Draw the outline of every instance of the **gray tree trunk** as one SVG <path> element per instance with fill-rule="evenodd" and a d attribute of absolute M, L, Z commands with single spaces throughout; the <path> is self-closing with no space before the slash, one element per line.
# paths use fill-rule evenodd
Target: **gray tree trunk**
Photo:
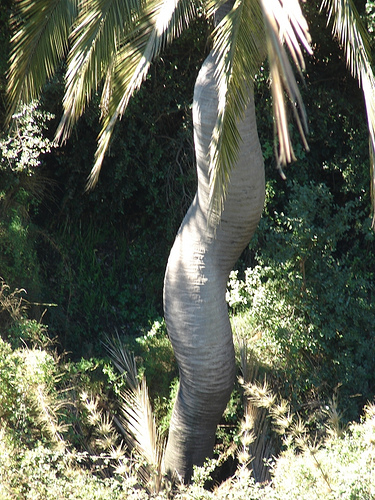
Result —
<path fill-rule="evenodd" d="M 165 277 L 164 290 L 164 306 L 167 328 L 174 349 L 180 372 L 180 383 L 171 421 L 165 459 L 166 470 L 176 472 L 186 482 L 190 481 L 193 465 L 202 465 L 207 457 L 212 455 L 216 429 L 231 394 L 235 376 L 235 364 L 232 334 L 225 297 L 228 276 L 239 256 L 250 240 L 257 226 L 263 209 L 265 188 L 263 160 L 257 132 L 253 96 L 239 128 L 242 139 L 238 161 L 231 174 L 231 181 L 220 222 L 216 229 L 208 220 L 209 200 L 209 146 L 217 114 L 217 88 L 214 73 L 217 64 L 211 53 L 203 64 L 195 85 L 193 108 L 194 138 L 198 176 L 198 186 L 196 195 L 183 221 L 170 254 Z"/>

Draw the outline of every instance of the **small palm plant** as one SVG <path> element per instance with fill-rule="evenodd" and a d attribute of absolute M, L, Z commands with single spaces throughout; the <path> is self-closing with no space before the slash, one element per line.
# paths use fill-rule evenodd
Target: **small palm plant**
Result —
<path fill-rule="evenodd" d="M 238 349 L 240 360 L 240 366 L 242 374 L 239 381 L 244 390 L 244 418 L 240 430 L 240 438 L 241 444 L 238 450 L 238 458 L 240 463 L 250 468 L 253 476 L 256 481 L 262 483 L 270 479 L 269 468 L 265 465 L 275 453 L 275 440 L 271 434 L 270 423 L 268 415 L 267 407 L 273 404 L 275 398 L 268 389 L 267 383 L 265 377 L 263 387 L 258 392 L 259 398 L 255 401 L 249 398 L 248 387 L 261 387 L 257 381 L 261 378 L 259 375 L 259 362 L 254 354 L 249 350 L 245 339 L 238 337 Z M 264 404 L 258 404 L 260 399 Z"/>
<path fill-rule="evenodd" d="M 114 421 L 123 436 L 128 447 L 139 456 L 142 464 L 138 472 L 142 482 L 150 493 L 157 493 L 161 490 L 163 475 L 163 462 L 165 443 L 157 427 L 148 393 L 148 389 L 145 376 L 139 379 L 135 357 L 125 349 L 117 335 L 116 339 L 107 339 L 105 345 L 117 369 L 126 377 L 127 387 L 121 394 L 122 400 L 120 417 L 115 417 Z"/>

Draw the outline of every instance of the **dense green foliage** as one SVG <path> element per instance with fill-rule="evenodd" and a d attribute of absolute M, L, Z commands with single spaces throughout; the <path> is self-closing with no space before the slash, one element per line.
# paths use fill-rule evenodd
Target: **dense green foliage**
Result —
<path fill-rule="evenodd" d="M 38 230 L 25 253 L 39 267 L 38 280 L 42 284 L 36 292 L 30 289 L 30 280 L 23 281 L 32 301 L 54 303 L 58 306 L 48 310 L 46 319 L 59 336 L 64 347 L 79 357 L 83 352 L 98 354 L 101 348 L 98 342 L 103 332 L 118 329 L 134 335 L 154 318 L 162 314 L 162 293 L 163 275 L 168 255 L 174 236 L 194 194 L 195 174 L 191 126 L 191 98 L 194 82 L 204 51 L 208 27 L 199 20 L 192 28 L 190 35 L 181 38 L 152 69 L 150 77 L 132 101 L 125 117 L 118 125 L 112 145 L 106 159 L 99 185 L 91 192 L 85 192 L 86 179 L 92 165 L 99 120 L 98 111 L 94 104 L 85 115 L 68 143 L 44 158 L 41 167 L 26 179 L 29 183 L 25 193 L 33 198 L 34 207 L 25 207 L 29 217 L 25 233 L 37 226 Z M 47 86 L 43 99 L 43 107 L 59 117 L 61 110 L 59 104 L 62 93 L 61 83 L 57 78 Z M 10 263 L 6 271 L 2 271 L 7 282 L 16 285 L 23 278 Z M 32 191 L 34 185 L 42 184 L 46 189 L 42 196 Z M 57 122 L 57 117 L 50 125 L 49 137 L 52 138 Z M 4 162 L 1 176 L 8 175 Z M 38 253 L 36 258 L 32 258 L 32 252 Z"/>
<path fill-rule="evenodd" d="M 341 408 L 348 419 L 354 418 L 366 402 L 373 398 L 375 386 L 374 371 L 374 343 L 375 321 L 374 294 L 374 268 L 375 238 L 371 229 L 368 164 L 368 147 L 362 98 L 355 82 L 347 75 L 345 65 L 338 55 L 334 42 L 326 40 L 315 49 L 314 59 L 308 63 L 306 71 L 306 88 L 303 95 L 309 114 L 310 122 L 309 153 L 299 149 L 298 160 L 286 171 L 287 181 L 278 178 L 268 167 L 267 201 L 264 214 L 255 238 L 250 245 L 253 266 L 258 265 L 254 277 L 248 272 L 256 302 L 249 310 L 254 332 L 263 332 L 265 341 L 272 344 L 285 389 L 298 405 L 309 405 L 315 400 L 325 399 L 337 389 Z M 260 132 L 268 166 L 272 161 L 270 140 Z M 267 94 L 262 90 L 259 104 L 266 110 L 270 106 Z M 316 13 L 316 20 L 312 27 L 312 37 L 322 20 Z M 259 114 L 259 130 L 270 114 Z"/>
<path fill-rule="evenodd" d="M 267 462 L 273 483 L 263 485 L 254 481 L 249 469 L 252 424 L 248 418 L 242 420 L 235 438 L 236 446 L 228 449 L 216 459 L 208 462 L 204 468 L 196 469 L 191 486 L 173 484 L 166 478 L 160 478 L 158 489 L 151 490 L 152 475 L 143 475 L 148 466 L 135 451 L 123 446 L 124 435 L 120 436 L 121 424 L 114 425 L 113 417 L 121 415 L 120 403 L 126 383 L 123 377 L 116 373 L 107 361 L 83 360 L 76 363 L 57 357 L 42 325 L 34 323 L 30 331 L 30 321 L 27 317 L 22 291 L 12 291 L 3 283 L 0 293 L 1 329 L 2 336 L 10 335 L 11 343 L 0 338 L 0 499 L 12 499 L 109 499 L 154 498 L 167 499 L 215 498 L 252 499 L 307 499 L 321 497 L 329 499 L 347 498 L 368 499 L 374 494 L 375 406 L 367 406 L 361 424 L 352 424 L 345 429 L 337 415 L 334 401 L 325 410 L 325 433 L 321 432 L 319 440 L 310 434 L 308 429 L 284 400 L 279 401 L 265 385 L 244 384 L 247 403 L 267 408 L 271 417 L 271 425 L 280 436 L 284 449 L 279 458 Z M 207 480 L 229 453 L 238 457 L 234 473 L 227 481 L 207 487 Z M 146 354 L 148 345 L 155 349 L 158 337 L 162 346 L 161 324 L 157 324 L 141 342 Z M 16 329 L 24 342 L 17 345 L 12 334 Z"/>
<path fill-rule="evenodd" d="M 136 462 L 127 462 L 119 475 L 114 473 L 120 462 L 101 447 L 98 421 L 117 414 L 125 382 L 110 363 L 102 341 L 117 333 L 136 356 L 140 374 L 146 374 L 157 422 L 165 433 L 176 388 L 177 369 L 162 319 L 162 284 L 169 248 L 196 188 L 190 107 L 195 77 L 205 52 L 209 27 L 199 20 L 153 67 L 149 77 L 134 99 L 117 129 L 96 190 L 85 193 L 85 182 L 92 165 L 99 115 L 94 103 L 87 111 L 67 145 L 51 150 L 51 142 L 61 111 L 62 84 L 58 77 L 48 84 L 39 107 L 26 107 L 16 120 L 13 134 L 4 133 L 0 142 L 0 275 L 11 288 L 2 284 L 0 312 L 0 498 L 69 498 L 74 490 L 75 498 L 141 498 Z M 267 171 L 267 201 L 259 229 L 228 282 L 228 299 L 236 339 L 245 339 L 261 381 L 265 375 L 275 393 L 287 400 L 293 412 L 298 411 L 311 433 L 317 432 L 325 445 L 318 453 L 306 440 L 299 444 L 286 436 L 279 443 L 285 452 L 273 466 L 274 488 L 256 486 L 244 467 L 240 466 L 230 443 L 241 445 L 241 419 L 245 412 L 242 387 L 238 384 L 218 432 L 218 462 L 237 474 L 230 480 L 232 498 L 312 498 L 312 490 L 327 498 L 371 498 L 375 487 L 369 463 L 373 464 L 374 418 L 369 409 L 364 424 L 351 424 L 346 434 L 325 441 L 323 412 L 336 397 L 342 421 L 359 420 L 363 407 L 375 397 L 375 281 L 374 270 L 375 238 L 371 229 L 367 133 L 361 94 L 354 80 L 349 77 L 339 51 L 324 29 L 326 19 L 310 5 L 306 5 L 316 46 L 305 71 L 306 87 L 302 90 L 310 121 L 309 152 L 304 151 L 296 139 L 297 162 L 287 168 L 284 182 L 275 167 L 272 117 L 267 68 L 260 70 L 256 84 L 258 125 Z M 5 23 L 11 2 L 2 2 L 0 9 L 0 108 L 3 117 L 7 41 L 9 34 Z M 213 493 L 202 490 L 208 470 L 196 472 L 196 483 L 188 490 L 175 491 L 177 498 L 225 498 L 227 484 Z M 374 2 L 366 2 L 370 33 L 374 31 Z M 121 440 L 117 433 L 112 444 L 117 449 Z M 28 292 L 10 292 L 20 286 Z M 22 308 L 28 302 L 28 317 Z"/>

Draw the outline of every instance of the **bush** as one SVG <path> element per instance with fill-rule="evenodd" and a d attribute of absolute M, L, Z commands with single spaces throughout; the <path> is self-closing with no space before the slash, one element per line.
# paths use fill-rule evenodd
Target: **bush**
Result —
<path fill-rule="evenodd" d="M 315 495 L 331 498 L 370 498 L 374 491 L 374 443 L 375 439 L 374 408 L 369 405 L 362 424 L 353 424 L 343 430 L 334 404 L 320 413 L 326 415 L 321 421 L 319 444 L 301 419 L 293 415 L 289 402 L 280 401 L 266 389 L 244 385 L 249 403 L 267 408 L 271 424 L 282 436 L 285 452 L 269 463 L 272 483 L 257 483 L 251 473 L 253 445 L 252 431 L 256 431 L 247 407 L 244 419 L 238 426 L 238 435 L 232 435 L 232 441 L 223 440 L 216 459 L 195 470 L 192 486 L 172 485 L 165 477 L 152 475 L 153 467 L 137 449 L 126 448 L 121 441 L 135 442 L 126 438 L 126 416 L 141 418 L 145 417 L 142 407 L 147 391 L 143 383 L 136 382 L 130 399 L 127 381 L 130 374 L 134 381 L 150 368 L 151 381 L 158 374 L 167 380 L 175 370 L 163 323 L 156 322 L 150 332 L 137 342 L 139 353 L 145 353 L 145 362 L 139 373 L 131 372 L 136 363 L 124 367 L 129 373 L 117 374 L 110 363 L 104 360 L 82 360 L 76 363 L 59 358 L 40 347 L 29 348 L 15 339 L 15 348 L 1 338 L 0 345 L 0 499 L 57 498 L 99 499 L 150 498 L 148 490 L 151 483 L 163 486 L 157 498 L 200 499 L 243 498 L 256 499 L 311 498 Z M 11 292 L 4 284 L 0 302 L 3 312 L 2 335 L 9 338 L 16 327 L 22 338 L 22 327 L 27 319 L 18 291 Z M 231 477 L 222 484 L 212 483 L 211 476 L 218 478 L 217 469 L 232 454 L 238 465 Z M 240 288 L 242 296 L 247 293 L 247 302 L 253 304 L 258 293 L 248 284 L 256 282 L 254 274 Z M 113 344 L 112 351 L 125 360 L 123 346 Z M 34 336 L 24 333 L 28 341 L 40 345 L 34 324 Z M 143 402 L 126 414 L 126 405 L 131 401 Z M 234 407 L 238 419 L 240 403 L 237 397 Z M 129 427 L 139 428 L 131 419 Z M 163 411 L 170 405 L 166 399 Z M 153 388 L 157 396 L 158 384 Z M 322 432 L 325 424 L 329 432 Z M 146 414 L 150 417 L 149 405 Z"/>
<path fill-rule="evenodd" d="M 32 447 L 36 442 L 51 441 L 57 442 L 60 438 L 57 414 L 59 406 L 55 386 L 56 369 L 54 359 L 43 350 L 35 349 L 18 349 L 13 352 L 9 344 L 0 339 L 0 420 L 7 422 L 7 427 L 13 441 L 21 446 Z"/>
<path fill-rule="evenodd" d="M 23 107 L 19 114 L 14 116 L 13 128 L 10 134 L 1 138 L 0 143 L 0 181 L 1 185 L 0 196 L 0 255 L 2 266 L 2 277 L 10 284 L 15 287 L 20 281 L 26 285 L 31 296 L 34 300 L 40 298 L 41 275 L 37 251 L 36 241 L 40 234 L 30 218 L 38 212 L 41 197 L 45 194 L 47 182 L 40 174 L 39 168 L 42 162 L 42 156 L 51 150 L 51 143 L 45 136 L 45 132 L 48 122 L 52 119 L 52 115 L 39 110 L 36 102 Z"/>
<path fill-rule="evenodd" d="M 375 470 L 374 466 L 375 450 L 374 446 L 375 430 L 374 406 L 368 406 L 365 411 L 365 417 L 362 424 L 351 424 L 343 436 L 331 438 L 322 446 L 311 444 L 307 446 L 301 451 L 293 445 L 289 446 L 274 465 L 272 474 L 275 494 L 269 498 L 281 499 L 288 498 L 306 500 L 318 497 L 323 497 L 327 499 L 354 499 L 363 500 L 373 498 L 375 493 Z"/>
<path fill-rule="evenodd" d="M 31 450 L 16 449 L 8 445 L 0 434 L 0 468 L 2 480 L 0 484 L 0 500 L 51 500 L 60 499 L 95 500 L 146 499 L 150 497 L 137 486 L 137 482 L 134 476 L 119 478 L 107 478 L 99 477 L 80 464 L 81 456 L 59 451 L 53 451 L 46 447 L 39 445 Z"/>
<path fill-rule="evenodd" d="M 313 183 L 303 186 L 292 182 L 290 199 L 283 210 L 263 219 L 258 232 L 258 238 L 263 241 L 261 251 L 256 252 L 259 265 L 245 271 L 244 279 L 238 279 L 238 274 L 232 274 L 228 286 L 227 299 L 231 308 L 241 314 L 233 320 L 235 327 L 244 330 L 245 337 L 257 339 L 250 344 L 259 350 L 259 358 L 269 363 L 276 372 L 287 398 L 294 399 L 297 407 L 319 399 L 327 400 L 339 387 L 340 405 L 348 420 L 357 418 L 362 407 L 373 395 L 375 364 L 374 340 L 375 322 L 375 308 L 371 299 L 374 287 L 374 277 L 368 253 L 373 246 L 375 238 L 368 225 L 358 226 L 357 232 L 366 243 L 368 251 L 359 250 L 356 245 L 345 249 L 345 242 L 350 240 L 353 225 L 356 219 L 356 203 L 348 203 L 342 208 L 336 206 L 327 186 Z"/>

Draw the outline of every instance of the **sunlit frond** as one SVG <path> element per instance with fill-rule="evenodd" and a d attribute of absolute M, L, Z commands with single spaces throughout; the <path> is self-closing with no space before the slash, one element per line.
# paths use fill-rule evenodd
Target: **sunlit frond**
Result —
<path fill-rule="evenodd" d="M 218 115 L 210 146 L 211 168 L 210 172 L 211 188 L 210 196 L 211 209 L 220 212 L 222 208 L 230 176 L 230 171 L 237 157 L 240 139 L 237 127 L 237 123 L 243 114 L 249 101 L 249 89 L 252 85 L 256 74 L 265 55 L 261 47 L 261 41 L 264 35 L 262 13 L 259 6 L 259 2 L 252 0 L 236 0 L 233 7 L 216 28 L 213 37 L 214 45 L 213 50 L 218 62 L 216 78 L 218 82 Z"/>
<path fill-rule="evenodd" d="M 291 108 L 306 150 L 308 148 L 305 134 L 308 128 L 305 110 L 298 87 L 284 44 L 286 44 L 296 67 L 300 72 L 304 67 L 304 61 L 302 52 L 299 46 L 300 42 L 306 50 L 311 54 L 310 38 L 306 21 L 302 13 L 298 0 L 291 0 L 287 2 L 282 0 L 261 0 L 264 14 L 268 54 L 270 66 L 275 123 L 279 143 L 278 162 L 280 167 L 295 159 L 294 153 L 289 132 L 287 107 L 284 97 L 286 93 L 291 103 Z"/>
<path fill-rule="evenodd" d="M 286 47 L 300 74 L 304 68 L 304 59 L 300 44 L 311 54 L 310 41 L 307 24 L 300 8 L 298 0 L 285 1 L 281 0 L 236 0 L 232 9 L 214 31 L 214 50 L 220 63 L 217 72 L 219 104 L 217 123 L 213 135 L 210 149 L 211 157 L 211 208 L 219 212 L 222 208 L 230 176 L 230 171 L 236 160 L 240 139 L 236 125 L 248 103 L 249 95 L 248 90 L 253 80 L 268 52 L 270 64 L 275 121 L 279 143 L 278 161 L 280 165 L 292 161 L 294 157 L 288 126 L 288 117 L 285 92 L 289 99 L 304 145 L 308 149 L 305 134 L 307 130 L 307 122 L 303 104 L 287 52 Z M 208 1 L 208 8 L 214 11 L 213 2 Z M 267 40 L 266 49 L 263 43 Z"/>
<path fill-rule="evenodd" d="M 130 449 L 136 451 L 146 462 L 145 466 L 140 468 L 139 473 L 144 484 L 150 486 L 153 491 L 158 491 L 165 446 L 157 427 L 148 393 L 147 384 L 145 378 L 140 381 L 138 377 L 137 368 L 134 356 L 126 350 L 118 337 L 112 340 L 107 337 L 105 345 L 114 363 L 121 373 L 125 373 L 127 382 L 129 388 L 121 393 L 123 403 L 121 407 L 121 414 L 119 419 L 116 418 L 117 425 L 119 426 Z M 154 472 L 155 477 L 152 476 Z"/>
<path fill-rule="evenodd" d="M 82 0 L 80 4 L 80 10 L 75 27 L 71 36 L 72 46 L 68 54 L 66 77 L 66 88 L 63 101 L 64 113 L 56 134 L 56 139 L 63 141 L 67 139 L 73 126 L 84 111 L 87 104 L 103 79 L 108 69 L 112 64 L 121 41 L 125 34 L 133 31 L 137 16 L 142 9 L 140 0 Z"/>
<path fill-rule="evenodd" d="M 121 423 L 126 431 L 125 436 L 127 443 L 131 449 L 136 449 L 153 471 L 161 471 L 164 450 L 164 446 L 157 428 L 150 401 L 146 381 L 144 377 L 136 391 L 125 391 L 122 395 L 123 399 Z M 146 469 L 140 471 L 144 484 L 150 483 L 150 470 Z"/>
<path fill-rule="evenodd" d="M 180 34 L 183 29 L 187 27 L 195 12 L 194 0 L 150 0 L 145 6 L 136 24 L 135 30 L 130 34 L 125 36 L 113 62 L 108 69 L 101 104 L 105 113 L 96 151 L 95 162 L 88 181 L 88 188 L 94 186 L 97 181 L 104 156 L 107 150 L 114 127 L 118 119 L 124 113 L 130 98 L 140 86 L 147 74 L 151 63 L 160 52 L 166 44 L 170 42 Z"/>
<path fill-rule="evenodd" d="M 337 37 L 345 52 L 347 64 L 353 76 L 358 79 L 359 84 L 362 88 L 366 107 L 370 144 L 371 193 L 374 217 L 373 218 L 373 229 L 375 229 L 375 118 L 375 80 L 371 65 L 371 55 L 367 32 L 363 26 L 359 15 L 352 0 L 323 0 L 322 7 L 327 9 L 328 17 L 328 22 L 332 21 L 333 34 Z"/>
<path fill-rule="evenodd" d="M 68 40 L 72 25 L 77 15 L 77 6 L 78 0 L 19 0 L 16 4 L 15 14 L 12 19 L 12 29 L 14 34 L 11 41 L 10 68 L 8 74 L 8 98 L 9 102 L 8 119 L 9 121 L 20 102 L 29 102 L 38 97 L 43 85 L 54 73 L 58 64 L 66 54 L 68 49 Z"/>
<path fill-rule="evenodd" d="M 113 362 L 120 373 L 125 374 L 126 378 L 127 384 L 132 391 L 136 391 L 139 385 L 139 381 L 138 376 L 136 363 L 133 355 L 130 354 L 123 346 L 117 333 L 117 338 L 112 338 L 106 337 L 105 347 L 110 355 Z"/>

